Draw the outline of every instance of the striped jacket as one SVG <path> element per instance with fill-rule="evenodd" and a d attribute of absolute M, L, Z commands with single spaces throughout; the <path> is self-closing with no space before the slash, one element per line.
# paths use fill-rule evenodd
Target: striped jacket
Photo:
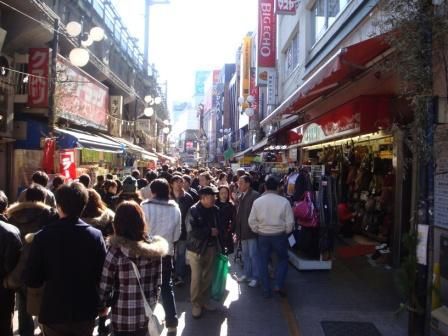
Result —
<path fill-rule="evenodd" d="M 171 200 L 169 201 L 160 200 L 155 198 L 150 200 L 144 201 L 141 205 L 144 212 L 149 234 L 153 236 L 157 235 L 166 239 L 169 244 L 169 250 L 168 255 L 174 256 L 174 243 L 178 241 L 181 235 L 181 212 L 176 202 Z"/>

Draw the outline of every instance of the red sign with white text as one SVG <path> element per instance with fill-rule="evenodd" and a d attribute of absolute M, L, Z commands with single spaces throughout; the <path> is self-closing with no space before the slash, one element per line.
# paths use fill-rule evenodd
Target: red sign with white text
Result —
<path fill-rule="evenodd" d="M 276 0 L 276 14 L 279 15 L 295 15 L 298 2 L 297 0 Z"/>
<path fill-rule="evenodd" d="M 48 92 L 49 90 L 49 83 L 48 78 L 49 72 L 50 50 L 47 48 L 31 48 L 29 51 L 29 55 L 28 72 L 32 75 L 28 80 L 28 107 L 49 107 L 49 102 Z"/>
<path fill-rule="evenodd" d="M 80 125 L 87 126 L 91 126 L 102 129 L 107 129 L 107 117 L 109 106 L 109 92 L 107 87 L 80 69 L 72 65 L 69 61 L 58 55 L 57 64 L 58 81 L 56 84 L 56 109 L 58 116 L 72 121 Z"/>
<path fill-rule="evenodd" d="M 257 67 L 275 67 L 276 63 L 276 17 L 275 12 L 274 0 L 259 0 L 259 10 L 258 33 L 258 62 Z"/>
<path fill-rule="evenodd" d="M 76 170 L 75 155 L 75 151 L 73 150 L 60 150 L 59 157 L 59 163 L 60 173 L 66 180 L 72 180 L 76 179 Z"/>

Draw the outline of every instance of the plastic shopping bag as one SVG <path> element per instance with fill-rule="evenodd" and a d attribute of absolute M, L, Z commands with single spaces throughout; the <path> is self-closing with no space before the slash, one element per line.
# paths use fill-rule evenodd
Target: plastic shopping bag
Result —
<path fill-rule="evenodd" d="M 220 253 L 216 259 L 215 273 L 214 274 L 211 291 L 211 296 L 214 300 L 219 301 L 221 300 L 224 294 L 226 286 L 226 282 L 229 268 L 229 260 L 227 256 Z"/>

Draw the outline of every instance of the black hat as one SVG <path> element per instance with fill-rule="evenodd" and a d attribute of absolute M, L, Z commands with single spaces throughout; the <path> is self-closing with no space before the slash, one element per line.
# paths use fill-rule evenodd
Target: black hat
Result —
<path fill-rule="evenodd" d="M 207 186 L 202 188 L 198 191 L 199 196 L 200 195 L 215 195 L 219 193 L 219 192 L 215 187 Z"/>

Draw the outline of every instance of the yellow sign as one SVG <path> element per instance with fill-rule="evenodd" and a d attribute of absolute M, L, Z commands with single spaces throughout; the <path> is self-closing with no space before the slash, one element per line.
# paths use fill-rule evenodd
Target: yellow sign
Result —
<path fill-rule="evenodd" d="M 251 45 L 252 37 L 246 36 L 243 40 L 241 52 L 240 69 L 240 96 L 245 98 L 249 95 L 250 89 L 250 73 L 251 63 L 250 65 L 251 59 Z"/>

